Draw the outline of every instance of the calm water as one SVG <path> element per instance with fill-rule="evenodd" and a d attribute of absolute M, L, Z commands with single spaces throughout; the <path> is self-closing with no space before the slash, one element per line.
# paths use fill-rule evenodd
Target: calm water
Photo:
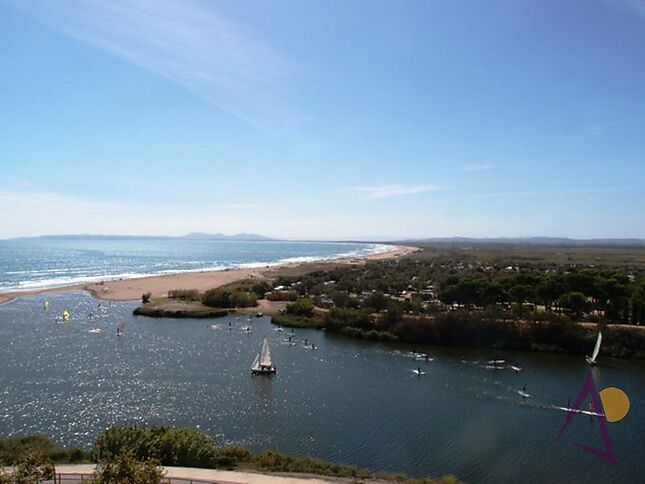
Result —
<path fill-rule="evenodd" d="M 378 244 L 268 241 L 224 241 L 183 238 L 144 237 L 138 238 L 56 238 L 0 240 L 0 291 L 60 286 L 114 278 L 138 277 L 145 275 L 211 269 L 260 266 L 288 261 L 307 261 L 332 258 L 341 256 L 366 254 L 387 251 L 390 247 Z"/>
<path fill-rule="evenodd" d="M 628 392 L 633 406 L 625 420 L 608 426 L 619 465 L 606 464 L 569 443 L 573 439 L 594 444 L 601 442 L 597 420 L 579 415 L 561 442 L 555 439 L 566 414 L 548 407 L 553 404 L 564 405 L 568 398 L 574 399 L 589 369 L 581 358 L 516 352 L 498 352 L 498 356 L 523 367 L 523 373 L 484 370 L 478 362 L 495 357 L 491 351 L 427 348 L 436 360 L 427 364 L 396 354 L 410 347 L 361 342 L 313 330 L 297 330 L 298 345 L 283 345 L 287 332 L 276 332 L 267 318 L 253 319 L 254 334 L 245 336 L 239 329 L 247 321 L 233 317 L 213 321 L 223 329 L 211 330 L 203 320 L 157 320 L 131 316 L 135 303 L 100 303 L 83 293 L 50 294 L 51 306 L 47 312 L 42 309 L 43 297 L 28 297 L 0 306 L 0 434 L 45 433 L 64 444 L 88 446 L 100 430 L 115 424 L 162 422 L 180 426 L 196 426 L 216 437 L 220 443 L 237 443 L 259 450 L 270 448 L 301 455 L 306 454 L 377 469 L 403 471 L 418 475 L 453 473 L 472 482 L 642 482 L 645 471 L 643 456 L 645 365 L 641 362 L 606 360 L 593 372 L 597 389 L 615 385 Z M 249 368 L 265 334 L 270 340 L 279 372 L 274 378 L 251 377 Z M 67 308 L 73 316 L 68 324 L 57 323 L 54 318 Z M 114 331 L 122 319 L 128 322 L 125 337 L 117 338 Z M 525 383 L 533 398 L 523 401 L 516 392 Z M 410 370 L 420 364 L 428 374 L 416 378 Z M 315 351 L 303 349 L 304 337 L 320 347 Z M 89 328 L 104 328 L 101 334 L 88 333 Z"/>

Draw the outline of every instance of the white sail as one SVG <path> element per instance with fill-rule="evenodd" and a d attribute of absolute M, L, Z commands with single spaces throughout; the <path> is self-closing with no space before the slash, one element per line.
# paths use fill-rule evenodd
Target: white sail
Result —
<path fill-rule="evenodd" d="M 603 333 L 599 332 L 596 343 L 591 359 L 595 362 L 597 358 L 600 350 L 602 339 L 602 334 Z"/>
<path fill-rule="evenodd" d="M 260 361 L 261 366 L 264 367 L 270 367 L 272 366 L 269 346 L 267 337 L 265 337 L 263 343 Z"/>
<path fill-rule="evenodd" d="M 259 363 L 260 355 L 258 354 L 255 359 L 252 365 L 252 370 L 259 370 Z"/>

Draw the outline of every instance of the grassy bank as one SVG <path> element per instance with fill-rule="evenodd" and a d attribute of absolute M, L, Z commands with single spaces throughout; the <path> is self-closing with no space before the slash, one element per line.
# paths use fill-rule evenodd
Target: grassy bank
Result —
<path fill-rule="evenodd" d="M 214 308 L 206 306 L 200 301 L 179 301 L 169 298 L 160 298 L 151 301 L 136 308 L 132 313 L 136 315 L 160 318 L 160 317 L 175 318 L 213 318 L 227 316 L 233 309 Z"/>

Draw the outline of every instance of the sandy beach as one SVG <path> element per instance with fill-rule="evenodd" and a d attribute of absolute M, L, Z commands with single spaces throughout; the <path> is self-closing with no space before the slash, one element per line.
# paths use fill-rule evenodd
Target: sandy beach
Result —
<path fill-rule="evenodd" d="M 0 293 L 0 304 L 7 302 L 21 296 L 58 292 L 80 290 L 86 290 L 99 299 L 116 301 L 139 300 L 143 293 L 150 293 L 153 298 L 166 295 L 170 289 L 195 289 L 203 291 L 247 278 L 268 279 L 283 269 L 298 268 L 305 271 L 308 266 L 318 266 L 322 264 L 361 264 L 371 260 L 384 260 L 402 257 L 420 249 L 413 247 L 396 245 L 391 251 L 363 256 L 355 256 L 310 262 L 287 263 L 259 268 L 220 270 L 167 274 L 128 279 L 110 280 L 94 283 L 24 291 L 19 291 Z"/>

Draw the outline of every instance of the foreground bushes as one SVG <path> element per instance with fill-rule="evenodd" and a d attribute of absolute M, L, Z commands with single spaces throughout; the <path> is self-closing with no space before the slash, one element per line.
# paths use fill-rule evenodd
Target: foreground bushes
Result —
<path fill-rule="evenodd" d="M 162 426 L 141 427 L 131 426 L 110 428 L 97 438 L 94 448 L 94 453 L 97 458 L 104 454 L 119 455 L 125 450 L 132 452 L 137 459 L 156 459 L 163 465 L 174 466 L 216 468 L 215 440 L 196 429 L 178 429 Z"/>
<path fill-rule="evenodd" d="M 93 476 L 89 481 L 83 480 L 83 484 L 128 484 L 132 483 L 141 484 L 160 484 L 164 476 L 164 472 L 159 466 L 159 462 L 153 459 L 137 459 L 131 451 L 123 450 L 117 455 L 108 455 L 100 461 Z"/>
<path fill-rule="evenodd" d="M 43 458 L 52 460 L 61 463 L 74 463 L 89 462 L 91 458 L 91 454 L 78 448 L 66 449 L 60 447 L 51 439 L 43 435 L 35 434 L 36 435 L 11 437 L 0 437 L 0 465 L 13 466 L 17 464 L 27 455 L 31 452 L 35 451 L 42 454 Z"/>
<path fill-rule="evenodd" d="M 19 458 L 14 464 L 12 471 L 6 471 L 0 467 L 0 484 L 38 484 L 43 481 L 54 478 L 55 468 L 53 460 L 45 455 L 39 448 L 31 448 L 24 451 Z"/>
<path fill-rule="evenodd" d="M 405 475 L 375 472 L 349 465 L 331 463 L 312 457 L 295 457 L 271 451 L 267 451 L 254 455 L 247 449 L 237 446 L 215 448 L 215 440 L 196 429 L 179 429 L 163 426 L 140 427 L 127 426 L 108 429 L 96 439 L 93 451 L 94 462 L 98 462 L 97 469 L 90 481 L 83 481 L 92 484 L 159 484 L 164 476 L 160 465 L 170 466 L 233 469 L 237 467 L 265 472 L 306 473 L 357 479 L 371 478 L 407 483 L 452 484 L 459 482 L 454 476 L 447 476 L 437 480 L 429 478 L 418 480 Z M 0 464 L 0 484 L 36 484 L 51 477 L 54 473 L 54 462 L 74 462 L 69 456 L 78 450 L 86 459 L 91 455 L 77 449 L 69 451 L 56 447 L 49 438 L 37 435 L 17 438 L 0 438 L 3 448 L 10 450 L 3 455 L 12 455 L 5 461 L 14 466 L 13 472 L 4 471 Z M 41 448 L 54 449 L 48 456 Z"/>

